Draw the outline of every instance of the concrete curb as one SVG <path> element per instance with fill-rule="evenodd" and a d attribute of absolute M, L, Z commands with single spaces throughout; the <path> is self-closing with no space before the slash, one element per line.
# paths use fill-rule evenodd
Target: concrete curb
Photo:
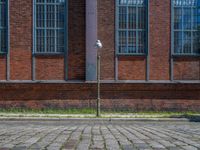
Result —
<path fill-rule="evenodd" d="M 38 121 L 36 120 L 53 121 L 100 121 L 111 121 L 115 122 L 124 121 L 167 121 L 165 122 L 174 121 L 193 121 L 200 122 L 200 115 L 184 116 L 169 116 L 160 114 L 156 115 L 149 115 L 129 114 L 102 114 L 102 117 L 100 118 L 96 118 L 95 114 L 36 114 L 32 114 L 26 113 L 28 114 L 22 113 L 0 113 L 0 120 L 20 120 L 24 121 L 29 120 Z"/>
<path fill-rule="evenodd" d="M 188 122 L 191 120 L 184 118 L 53 118 L 41 117 L 35 118 L 37 117 L 0 117 L 0 120 L 3 121 L 76 121 L 74 122 L 84 121 L 93 122 L 91 121 L 99 122 L 103 122 L 101 121 L 108 122 L 116 122 L 123 121 L 121 122 L 138 121 L 157 121 L 155 122 L 159 121 L 172 122 L 172 121 L 181 122 Z"/>

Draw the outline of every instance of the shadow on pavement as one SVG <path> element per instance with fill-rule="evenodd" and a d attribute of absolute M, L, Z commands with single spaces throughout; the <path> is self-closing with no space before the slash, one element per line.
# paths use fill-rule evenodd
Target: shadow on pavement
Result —
<path fill-rule="evenodd" d="M 185 118 L 189 120 L 191 122 L 200 122 L 200 115 L 192 115 L 184 114 L 186 115 L 181 115 L 177 118 Z"/>

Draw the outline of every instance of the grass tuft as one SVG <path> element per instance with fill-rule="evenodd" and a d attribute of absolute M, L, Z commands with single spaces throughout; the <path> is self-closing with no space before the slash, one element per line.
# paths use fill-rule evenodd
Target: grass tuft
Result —
<path fill-rule="evenodd" d="M 92 108 L 85 108 L 77 109 L 79 108 L 61 109 L 49 109 L 51 108 L 45 109 L 33 109 L 17 108 L 13 108 L 5 109 L 1 108 L 0 111 L 0 113 L 4 113 L 25 114 L 84 114 L 96 114 L 96 110 Z M 150 115 L 154 116 L 157 115 L 169 117 L 178 116 L 185 116 L 196 115 L 200 114 L 200 112 L 190 111 L 139 111 L 127 110 L 121 111 L 123 110 L 102 110 L 101 114 L 102 113 L 104 115 L 108 114 L 119 115 L 136 115 L 141 116 Z"/>

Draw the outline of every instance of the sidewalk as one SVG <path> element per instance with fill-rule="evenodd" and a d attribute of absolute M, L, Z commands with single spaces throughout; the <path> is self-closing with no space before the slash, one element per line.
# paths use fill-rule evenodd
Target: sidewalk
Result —
<path fill-rule="evenodd" d="M 95 114 L 42 114 L 32 113 L 34 114 L 27 113 L 29 114 L 21 113 L 0 113 L 0 119 L 13 120 L 17 119 L 26 120 L 93 120 L 97 121 L 98 120 L 109 121 L 113 120 L 112 121 L 118 120 L 117 121 L 121 120 L 140 121 L 189 121 L 193 118 L 194 119 L 199 120 L 200 116 L 200 115 L 186 116 L 181 116 L 159 115 L 146 115 L 128 114 L 103 114 L 102 113 L 101 118 L 96 118 Z"/>
<path fill-rule="evenodd" d="M 90 118 L 81 118 L 84 120 L 73 120 L 68 119 L 59 121 L 50 120 L 46 121 L 42 120 L 0 120 L 0 150 L 37 150 L 41 149 L 50 150 L 98 150 L 142 150 L 146 149 L 151 150 L 177 150 L 181 149 L 190 150 L 200 150 L 200 124 L 195 122 L 175 121 L 129 121 L 125 120 L 107 121 L 102 121 L 102 119 Z"/>

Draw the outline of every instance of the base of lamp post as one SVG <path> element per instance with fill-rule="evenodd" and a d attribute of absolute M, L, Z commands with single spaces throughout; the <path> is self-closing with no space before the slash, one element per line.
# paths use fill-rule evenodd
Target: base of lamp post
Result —
<path fill-rule="evenodd" d="M 101 98 L 97 99 L 97 112 L 96 116 L 99 117 L 101 116 L 100 107 L 100 99 Z"/>
<path fill-rule="evenodd" d="M 100 115 L 100 108 L 101 110 L 100 106 L 101 108 L 100 100 L 101 102 L 100 95 L 100 62 L 101 58 L 99 52 L 97 55 L 97 117 L 100 117 L 101 113 Z"/>

